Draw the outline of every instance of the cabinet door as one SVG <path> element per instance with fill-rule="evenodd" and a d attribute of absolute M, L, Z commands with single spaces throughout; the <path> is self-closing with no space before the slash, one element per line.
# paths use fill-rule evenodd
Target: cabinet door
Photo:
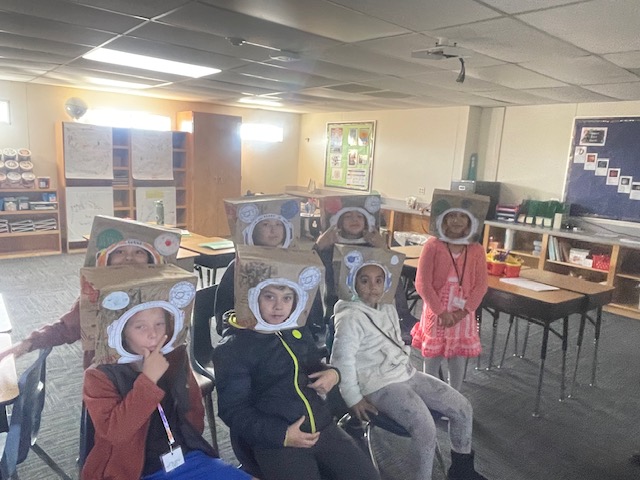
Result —
<path fill-rule="evenodd" d="M 194 232 L 208 236 L 221 236 L 228 235 L 229 231 L 225 213 L 223 199 L 240 196 L 241 192 L 241 146 L 239 132 L 242 117 L 193 112 L 193 150 L 194 156 L 192 177 L 193 181 L 193 224 L 191 228 Z"/>

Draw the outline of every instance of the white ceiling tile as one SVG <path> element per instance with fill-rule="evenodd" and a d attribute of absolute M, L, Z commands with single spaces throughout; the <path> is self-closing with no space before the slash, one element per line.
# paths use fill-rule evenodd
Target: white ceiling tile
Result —
<path fill-rule="evenodd" d="M 592 52 L 600 54 L 636 50 L 640 50 L 640 36 L 638 32 L 640 17 L 640 3 L 636 0 L 594 0 L 589 2 L 566 6 L 539 12 L 520 15 L 518 18 L 542 30 Z"/>
<path fill-rule="evenodd" d="M 551 56 L 568 57 L 586 55 L 586 52 L 574 46 L 550 36 L 511 18 L 501 18 L 472 24 L 443 29 L 436 32 L 455 42 L 461 47 L 507 62 L 518 63 L 547 58 Z"/>
<path fill-rule="evenodd" d="M 179 82 L 179 85 L 191 85 L 204 88 L 203 89 L 209 88 L 222 91 L 233 92 L 236 94 L 243 93 L 245 94 L 260 95 L 276 94 L 282 91 L 282 89 L 272 89 L 268 88 L 264 85 L 258 87 L 254 86 L 216 80 L 215 76 L 201 79 L 191 79 Z"/>
<path fill-rule="evenodd" d="M 15 59 L 34 62 L 42 62 L 55 64 L 59 65 L 64 64 L 71 60 L 70 58 L 54 54 L 42 52 L 36 52 L 22 49 L 0 46 L 0 58 L 11 59 Z"/>
<path fill-rule="evenodd" d="M 276 80 L 282 82 L 299 85 L 305 88 L 310 87 L 318 87 L 338 83 L 334 80 L 331 80 L 324 77 L 293 71 L 277 66 L 265 64 L 253 63 L 234 69 L 234 73 L 247 74 Z"/>
<path fill-rule="evenodd" d="M 500 10 L 510 14 L 536 10 L 573 3 L 577 3 L 576 0 L 534 0 L 536 1 L 528 0 L 482 0 L 487 4 Z M 591 0 L 582 0 L 586 2 Z"/>
<path fill-rule="evenodd" d="M 160 22 L 209 33 L 224 37 L 240 37 L 248 41 L 262 45 L 299 52 L 310 49 L 327 48 L 340 42 L 280 25 L 260 19 L 198 3 L 190 3 L 163 17 Z"/>
<path fill-rule="evenodd" d="M 607 60 L 623 68 L 629 69 L 632 68 L 640 68 L 640 51 L 631 51 L 629 52 L 608 54 L 602 56 Z"/>
<path fill-rule="evenodd" d="M 601 94 L 610 97 L 620 100 L 630 101 L 635 100 L 640 100 L 640 82 L 632 82 L 628 83 L 599 85 L 593 85 L 585 86 L 584 88 Z"/>
<path fill-rule="evenodd" d="M 524 92 L 544 97 L 553 100 L 557 102 L 574 103 L 606 102 L 615 100 L 613 98 L 590 91 L 585 88 L 574 86 L 570 86 L 568 87 L 564 87 L 540 89 L 523 90 Z"/>
<path fill-rule="evenodd" d="M 293 71 L 321 76 L 343 82 L 357 82 L 381 75 L 374 73 L 361 70 L 318 60 L 302 58 L 301 60 L 293 62 L 283 62 L 272 60 L 268 63 L 285 67 Z"/>
<path fill-rule="evenodd" d="M 187 3 L 192 0 L 100 0 L 73 0 L 79 3 L 86 5 L 98 7 L 107 10 L 125 13 L 131 15 L 140 16 L 146 18 L 152 18 L 176 8 Z"/>
<path fill-rule="evenodd" d="M 432 30 L 448 26 L 480 21 L 499 16 L 499 13 L 472 0 L 443 1 L 439 0 L 404 0 L 400 2 L 391 2 L 387 0 L 330 0 L 333 2 L 358 11 L 415 31 L 423 31 Z"/>
<path fill-rule="evenodd" d="M 326 99 L 343 100 L 348 100 L 355 101 L 359 100 L 363 101 L 367 98 L 363 95 L 353 93 L 349 93 L 333 89 L 320 87 L 318 88 L 309 88 L 300 90 L 299 92 L 306 95 L 314 97 Z"/>
<path fill-rule="evenodd" d="M 4 32 L 0 32 L 0 46 L 12 48 L 19 51 L 50 54 L 71 59 L 82 55 L 88 52 L 92 47 L 59 42 L 56 41 L 13 34 Z"/>
<path fill-rule="evenodd" d="M 232 71 L 223 71 L 215 76 L 215 81 L 218 81 L 237 84 L 240 86 L 244 85 L 267 89 L 273 91 L 293 91 L 300 89 L 300 85 L 291 84 L 279 81 L 275 79 L 261 78 L 254 76 L 245 75 Z"/>
<path fill-rule="evenodd" d="M 502 89 L 491 92 L 478 92 L 477 95 L 512 104 L 519 105 L 525 105 L 548 104 L 557 103 L 548 98 L 526 92 L 521 90 Z"/>
<path fill-rule="evenodd" d="M 405 29 L 371 16 L 329 2 L 316 0 L 270 0 L 269 8 L 265 8 L 263 0 L 237 0 L 230 4 L 228 0 L 202 0 L 206 3 L 263 19 L 275 23 L 347 43 L 373 38 L 408 33 Z"/>
<path fill-rule="evenodd" d="M 564 82 L 579 85 L 613 83 L 629 82 L 640 80 L 637 76 L 600 58 L 593 56 L 565 59 L 549 59 L 545 61 L 530 62 L 521 64 L 523 67 L 555 78 Z"/>
<path fill-rule="evenodd" d="M 87 27 L 105 31 L 123 33 L 141 24 L 144 20 L 125 15 L 114 13 L 60 0 L 3 0 L 0 7 L 3 11 L 34 16 L 67 24 Z"/>
<path fill-rule="evenodd" d="M 456 82 L 459 75 L 459 71 L 449 70 L 441 70 L 439 71 L 428 72 L 421 74 L 408 77 L 409 80 L 438 86 L 442 86 L 449 89 L 473 92 L 476 91 L 482 91 L 495 90 L 497 86 L 496 83 L 489 82 L 475 78 L 467 74 L 464 82 L 460 83 Z"/>
<path fill-rule="evenodd" d="M 68 43 L 75 43 L 83 45 L 97 46 L 112 38 L 113 34 L 106 32 L 54 21 L 23 15 L 4 12 L 0 11 L 0 31 L 11 33 L 24 36 L 29 36 L 42 39 Z"/>
<path fill-rule="evenodd" d="M 4 72 L 0 71 L 0 80 L 8 81 L 21 82 L 30 82 L 36 79 L 39 76 L 30 75 L 23 72 L 9 72 L 11 71 Z"/>
<path fill-rule="evenodd" d="M 547 77 L 516 65 L 508 64 L 498 66 L 474 69 L 468 69 L 467 73 L 476 78 L 514 89 L 548 88 L 566 86 L 565 83 Z"/>

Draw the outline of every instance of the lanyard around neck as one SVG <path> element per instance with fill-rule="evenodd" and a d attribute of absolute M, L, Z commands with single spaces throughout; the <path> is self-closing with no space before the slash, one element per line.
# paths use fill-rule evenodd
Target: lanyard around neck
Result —
<path fill-rule="evenodd" d="M 447 248 L 455 270 L 458 281 L 459 286 L 462 287 L 463 280 L 465 273 L 466 269 L 467 257 L 467 247 L 465 244 L 464 251 L 464 258 L 462 270 L 462 276 L 458 270 L 457 262 L 452 253 L 448 244 L 447 243 Z"/>
<path fill-rule="evenodd" d="M 157 406 L 160 416 L 166 432 L 170 449 L 172 449 L 173 444 L 175 443 L 175 439 L 170 428 L 168 420 L 166 416 L 163 408 L 159 402 Z"/>

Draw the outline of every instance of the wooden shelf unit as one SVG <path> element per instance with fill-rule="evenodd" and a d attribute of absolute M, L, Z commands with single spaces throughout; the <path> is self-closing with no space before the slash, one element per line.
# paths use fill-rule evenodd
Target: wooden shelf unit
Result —
<path fill-rule="evenodd" d="M 573 232 L 520 224 L 492 221 L 486 221 L 485 226 L 483 244 L 487 250 L 490 241 L 496 241 L 504 245 L 506 229 L 512 230 L 514 248 L 511 253 L 520 256 L 528 267 L 569 275 L 577 276 L 593 282 L 604 283 L 615 287 L 613 301 L 604 310 L 640 320 L 640 246 L 621 242 L 619 237 L 599 236 L 582 232 Z M 579 248 L 588 250 L 592 253 L 609 255 L 610 259 L 609 269 L 605 270 L 568 262 L 548 259 L 549 242 L 553 240 L 555 236 L 559 241 L 568 242 L 571 248 Z M 539 258 L 531 254 L 534 239 L 541 242 L 541 252 Z"/>
<path fill-rule="evenodd" d="M 81 186 L 85 187 L 98 186 L 111 186 L 113 190 L 113 215 L 120 218 L 127 218 L 136 219 L 136 187 L 176 187 L 176 222 L 174 226 L 180 228 L 188 228 L 191 222 L 191 173 L 190 154 L 191 134 L 187 132 L 175 131 L 171 132 L 172 138 L 172 160 L 173 180 L 138 180 L 133 178 L 132 171 L 131 134 L 133 129 L 112 127 L 112 142 L 113 180 L 71 179 L 65 177 L 65 173 L 63 145 L 64 139 L 63 135 L 64 125 L 60 123 L 57 134 L 59 146 L 58 158 L 59 168 L 59 183 L 63 192 L 66 187 Z M 67 250 L 86 248 L 86 241 L 70 242 L 66 239 L 66 223 L 63 236 Z"/>
<path fill-rule="evenodd" d="M 56 230 L 48 230 L 25 232 L 18 232 L 0 233 L 0 259 L 58 254 L 62 252 L 61 227 L 59 209 L 55 209 L 0 211 L 0 218 L 13 222 L 23 220 L 36 220 L 55 219 L 57 226 Z M 0 189 L 0 197 L 27 197 L 30 202 L 43 201 L 42 194 L 55 194 L 58 200 L 58 192 L 54 189 Z"/>

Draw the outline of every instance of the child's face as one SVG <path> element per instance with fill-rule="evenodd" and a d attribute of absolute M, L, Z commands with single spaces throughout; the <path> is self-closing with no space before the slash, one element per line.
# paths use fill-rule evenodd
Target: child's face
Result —
<path fill-rule="evenodd" d="M 137 246 L 131 245 L 119 247 L 109 254 L 108 263 L 109 266 L 120 265 L 141 264 L 145 264 L 149 263 L 149 256 L 147 250 Z"/>
<path fill-rule="evenodd" d="M 364 215 L 357 211 L 348 211 L 341 215 L 339 223 L 340 223 L 340 230 L 343 236 L 347 238 L 359 238 L 363 236 L 366 225 L 366 221 Z"/>
<path fill-rule="evenodd" d="M 296 296 L 294 291 L 290 288 L 285 286 L 272 285 L 268 285 L 261 290 L 258 300 L 260 314 L 263 320 L 268 323 L 274 325 L 280 324 L 286 321 L 290 315 L 294 307 Z"/>
<path fill-rule="evenodd" d="M 144 355 L 144 350 L 153 351 L 163 339 L 166 334 L 167 328 L 165 310 L 161 308 L 149 308 L 141 311 L 133 315 L 128 321 L 123 331 L 123 336 L 126 343 L 126 349 L 135 354 Z"/>
<path fill-rule="evenodd" d="M 376 265 L 368 265 L 361 268 L 356 275 L 355 289 L 361 301 L 367 305 L 372 307 L 376 307 L 381 298 L 384 293 L 385 275 L 383 269 Z"/>
<path fill-rule="evenodd" d="M 285 230 L 284 226 L 280 220 L 272 219 L 266 219 L 259 222 L 254 228 L 253 237 L 254 245 L 273 247 L 281 246 L 283 244 L 285 237 Z"/>
<path fill-rule="evenodd" d="M 443 232 L 446 237 L 453 239 L 463 238 L 469 235 L 470 219 L 467 213 L 455 211 L 447 214 L 443 220 Z"/>

